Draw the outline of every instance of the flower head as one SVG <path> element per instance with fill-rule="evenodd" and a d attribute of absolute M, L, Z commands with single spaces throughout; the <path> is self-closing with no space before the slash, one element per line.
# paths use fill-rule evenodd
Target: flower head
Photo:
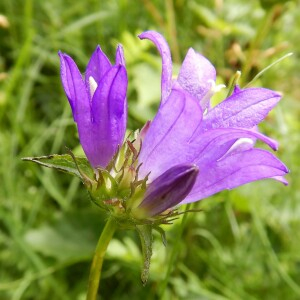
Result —
<path fill-rule="evenodd" d="M 288 172 L 287 167 L 269 151 L 255 148 L 256 140 L 260 140 L 276 151 L 278 143 L 259 132 L 257 126 L 280 100 L 280 95 L 273 91 L 262 88 L 254 88 L 240 89 L 237 85 L 230 96 L 213 108 L 210 103 L 210 98 L 218 89 L 215 83 L 216 71 L 212 64 L 204 57 L 192 49 L 189 49 L 176 79 L 172 81 L 172 61 L 168 44 L 158 32 L 148 31 L 140 35 L 140 39 L 149 39 L 156 45 L 162 58 L 161 93 L 161 101 L 159 109 L 154 119 L 146 123 L 142 130 L 133 134 L 133 141 L 129 137 L 123 142 L 126 129 L 127 109 L 126 97 L 127 85 L 127 76 L 122 48 L 120 45 L 116 53 L 116 63 L 113 67 L 98 45 L 87 66 L 84 80 L 71 57 L 59 52 L 61 63 L 61 80 L 72 110 L 74 120 L 77 124 L 80 142 L 88 158 L 76 158 L 73 154 L 61 156 L 57 155 L 26 159 L 79 176 L 89 190 L 92 200 L 124 228 L 133 228 L 138 231 L 142 244 L 144 262 L 141 278 L 144 284 L 147 280 L 152 252 L 152 229 L 158 230 L 164 241 L 164 233 L 161 224 L 169 224 L 180 214 L 173 206 L 197 201 L 226 189 L 231 189 L 260 179 L 271 178 L 287 184 L 284 177 Z"/>
<path fill-rule="evenodd" d="M 255 148 L 256 140 L 260 140 L 276 151 L 278 143 L 258 131 L 258 125 L 280 100 L 280 95 L 274 91 L 262 88 L 253 88 L 241 89 L 236 85 L 231 95 L 215 107 L 211 106 L 210 99 L 220 86 L 215 85 L 216 71 L 212 64 L 204 57 L 192 49 L 189 49 L 176 79 L 172 81 L 172 61 L 168 44 L 158 32 L 148 31 L 140 35 L 140 39 L 149 39 L 156 45 L 162 58 L 161 93 L 161 102 L 158 112 L 152 121 L 148 121 L 141 130 L 133 133 L 124 141 L 127 117 L 127 75 L 122 47 L 118 46 L 116 53 L 116 64 L 112 65 L 99 46 L 94 51 L 86 68 L 84 79 L 72 58 L 66 54 L 59 53 L 61 64 L 61 80 L 72 110 L 74 120 L 77 124 L 80 142 L 88 159 L 75 157 L 71 151 L 64 155 L 54 155 L 25 159 L 78 176 L 86 186 L 94 202 L 101 208 L 107 211 L 110 217 L 99 241 L 105 241 L 98 243 L 92 266 L 88 295 L 96 296 L 100 275 L 94 270 L 101 269 L 102 256 L 113 231 L 119 226 L 137 230 L 142 244 L 143 257 L 142 282 L 146 283 L 148 276 L 152 251 L 152 231 L 157 229 L 165 243 L 165 234 L 160 224 L 170 224 L 180 213 L 174 207 L 181 204 L 195 202 L 226 189 L 231 189 L 260 179 L 271 178 L 286 184 L 285 176 L 288 172 L 287 167 L 269 151 Z"/>
<path fill-rule="evenodd" d="M 210 101 L 216 76 L 215 69 L 207 59 L 190 48 L 182 65 L 177 79 L 172 81 L 172 61 L 168 45 L 162 36 L 157 32 L 149 31 L 143 33 L 138 37 L 153 41 L 162 56 L 162 77 L 161 86 L 162 90 L 161 105 L 144 138 L 139 158 L 141 164 L 140 177 L 144 176 L 150 172 L 148 183 L 150 187 L 159 185 L 157 180 L 167 177 L 171 181 L 170 175 L 174 173 L 172 181 L 177 182 L 177 174 L 169 171 L 180 165 L 194 165 L 200 171 L 193 175 L 193 182 L 180 200 L 176 199 L 176 203 L 190 203 L 204 198 L 226 189 L 230 189 L 254 181 L 267 178 L 272 178 L 287 183 L 283 177 L 288 171 L 285 165 L 271 153 L 265 150 L 254 148 L 255 141 L 258 139 L 270 146 L 273 150 L 277 150 L 277 142 L 258 132 L 256 127 L 267 115 L 280 99 L 280 95 L 270 90 L 262 88 L 251 88 L 245 89 L 235 88 L 233 94 L 218 105 L 211 108 Z M 160 210 L 155 205 L 159 206 L 157 194 L 148 192 L 140 206 L 148 206 L 150 216 Z M 169 201 L 170 206 L 166 205 L 165 209 L 172 207 L 173 203 Z M 176 183 L 173 188 L 180 190 Z"/>
<path fill-rule="evenodd" d="M 83 79 L 75 63 L 68 55 L 60 53 L 61 63 L 61 76 L 64 88 L 72 109 L 74 119 L 78 127 L 80 141 L 89 161 L 94 169 L 98 169 L 97 174 L 89 183 L 92 196 L 99 205 L 123 220 L 130 219 L 129 223 L 138 224 L 155 220 L 165 220 L 165 212 L 171 210 L 167 217 L 173 216 L 172 208 L 177 205 L 197 201 L 226 189 L 231 189 L 250 182 L 271 177 L 286 184 L 284 176 L 288 171 L 285 165 L 270 152 L 255 147 L 256 140 L 260 140 L 276 151 L 278 143 L 258 131 L 257 126 L 280 100 L 280 95 L 271 90 L 260 88 L 241 89 L 237 86 L 229 97 L 215 107 L 211 107 L 210 98 L 217 90 L 215 68 L 207 59 L 192 49 L 189 49 L 176 79 L 172 80 L 172 61 L 168 44 L 158 32 L 148 31 L 140 35 L 140 39 L 149 39 L 156 45 L 162 58 L 161 101 L 159 109 L 154 119 L 146 124 L 133 141 L 126 140 L 122 147 L 126 124 L 126 100 L 127 78 L 122 48 L 118 47 L 116 57 L 116 65 L 113 67 L 98 45 L 90 60 Z"/>
<path fill-rule="evenodd" d="M 101 167 L 105 168 L 116 152 L 119 146 L 123 143 L 124 135 L 126 130 L 127 112 L 126 92 L 127 90 L 127 76 L 122 47 L 118 46 L 116 53 L 116 65 L 112 65 L 99 46 L 97 46 L 88 63 L 85 73 L 85 78 L 83 79 L 80 72 L 72 58 L 66 54 L 59 53 L 61 64 L 61 80 L 72 110 L 74 120 L 77 124 L 80 142 L 89 161 L 94 168 Z"/>

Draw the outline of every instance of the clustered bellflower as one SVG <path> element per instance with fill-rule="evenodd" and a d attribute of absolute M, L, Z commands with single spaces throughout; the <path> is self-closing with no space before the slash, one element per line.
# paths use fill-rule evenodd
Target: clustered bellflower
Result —
<path fill-rule="evenodd" d="M 118 46 L 115 65 L 113 67 L 98 45 L 90 60 L 83 79 L 72 58 L 65 54 L 60 53 L 61 65 L 61 77 L 64 89 L 71 106 L 74 119 L 78 127 L 80 142 L 91 165 L 100 176 L 101 184 L 97 180 L 97 188 L 91 188 L 92 195 L 102 207 L 107 207 L 118 216 L 125 214 L 131 220 L 151 220 L 159 218 L 178 205 L 197 201 L 226 189 L 231 189 L 256 180 L 272 178 L 287 184 L 283 176 L 288 173 L 287 167 L 269 151 L 254 147 L 257 139 L 265 143 L 273 150 L 277 150 L 277 142 L 257 131 L 257 126 L 281 98 L 277 92 L 262 88 L 251 88 L 241 89 L 236 85 L 231 95 L 215 107 L 211 107 L 210 98 L 218 88 L 215 83 L 216 77 L 215 67 L 204 57 L 192 49 L 189 49 L 176 79 L 172 79 L 172 61 L 168 44 L 158 32 L 148 31 L 139 35 L 140 39 L 147 39 L 152 41 L 158 49 L 162 59 L 161 94 L 161 102 L 155 118 L 146 124 L 133 140 L 126 139 L 123 145 L 126 126 L 126 101 L 127 77 L 122 47 Z"/>
<path fill-rule="evenodd" d="M 143 283 L 147 281 L 152 251 L 152 230 L 157 230 L 165 241 L 164 231 L 159 225 L 170 224 L 181 213 L 175 208 L 183 204 L 198 201 L 226 189 L 231 189 L 256 180 L 271 178 L 286 184 L 285 176 L 288 172 L 287 167 L 269 151 L 254 147 L 258 139 L 276 151 L 278 146 L 275 141 L 259 132 L 258 125 L 280 100 L 280 95 L 274 91 L 262 88 L 250 88 L 242 89 L 236 85 L 229 97 L 213 108 L 210 102 L 211 97 L 220 87 L 216 85 L 216 71 L 212 64 L 204 57 L 192 49 L 188 50 L 177 77 L 173 80 L 171 53 L 165 40 L 158 32 L 148 31 L 139 35 L 140 39 L 148 39 L 154 43 L 162 57 L 161 92 L 161 102 L 157 113 L 152 121 L 148 121 L 140 131 L 130 133 L 126 138 L 127 108 L 126 98 L 128 81 L 122 46 L 117 47 L 114 66 L 109 60 L 98 45 L 89 61 L 83 77 L 71 56 L 59 52 L 61 64 L 61 80 L 72 110 L 74 120 L 77 125 L 80 142 L 87 158 L 75 157 L 71 151 L 64 155 L 54 155 L 24 159 L 78 176 L 86 186 L 93 201 L 108 213 L 109 217 L 99 239 L 91 268 L 87 296 L 87 300 L 96 300 L 104 255 L 109 242 L 117 228 L 134 228 L 138 233 L 142 244 L 143 266 L 141 278 Z"/>

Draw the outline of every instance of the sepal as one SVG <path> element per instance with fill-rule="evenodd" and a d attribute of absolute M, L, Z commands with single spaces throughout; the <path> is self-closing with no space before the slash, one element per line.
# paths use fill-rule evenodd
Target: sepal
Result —
<path fill-rule="evenodd" d="M 61 155 L 53 154 L 54 155 L 35 157 L 26 157 L 21 160 L 33 162 L 46 167 L 55 169 L 78 177 L 84 182 L 87 178 L 93 179 L 94 175 L 94 170 L 90 165 L 87 159 L 83 157 L 75 157 L 74 155 L 66 154 Z"/>
<path fill-rule="evenodd" d="M 152 247 L 153 241 L 152 230 L 152 226 L 150 225 L 138 225 L 137 224 L 136 229 L 139 235 L 142 247 L 143 264 L 142 269 L 141 276 L 141 280 L 143 285 L 146 285 L 148 279 L 150 267 L 150 263 L 152 254 Z"/>

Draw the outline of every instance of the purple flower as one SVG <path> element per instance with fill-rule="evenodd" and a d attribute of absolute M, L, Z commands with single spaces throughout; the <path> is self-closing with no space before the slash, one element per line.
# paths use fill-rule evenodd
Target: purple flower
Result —
<path fill-rule="evenodd" d="M 126 99 L 127 83 L 127 76 L 122 46 L 118 46 L 116 53 L 116 64 L 113 66 L 98 45 L 91 57 L 86 69 L 84 81 L 81 74 L 72 58 L 66 54 L 59 52 L 61 63 L 61 80 L 72 110 L 74 120 L 77 124 L 80 142 L 89 161 L 94 168 L 101 167 L 105 168 L 123 142 L 124 136 L 126 130 L 127 114 L 127 103 Z"/>
<path fill-rule="evenodd" d="M 116 53 L 116 63 L 113 67 L 98 45 L 87 66 L 84 80 L 72 58 L 65 54 L 59 53 L 61 61 L 61 77 L 64 89 L 71 106 L 74 119 L 78 127 L 80 142 L 93 168 L 106 168 L 113 157 L 120 167 L 112 170 L 108 168 L 103 175 L 108 176 L 115 187 L 103 187 L 108 189 L 107 197 L 111 197 L 126 210 L 132 211 L 133 216 L 141 219 L 154 217 L 179 204 L 194 202 L 226 189 L 231 189 L 256 180 L 271 178 L 287 184 L 283 176 L 289 172 L 286 166 L 271 153 L 254 147 L 256 140 L 260 140 L 276 151 L 278 143 L 258 131 L 257 126 L 280 100 L 280 95 L 268 89 L 258 88 L 240 89 L 237 85 L 230 96 L 212 109 L 210 102 L 211 97 L 217 89 L 215 84 L 216 72 L 212 64 L 204 57 L 192 49 L 188 50 L 177 79 L 172 80 L 172 61 L 168 45 L 162 36 L 156 32 L 148 31 L 140 35 L 140 39 L 149 39 L 157 46 L 162 58 L 161 102 L 158 112 L 153 121 L 146 124 L 134 142 L 127 141 L 121 149 L 118 157 L 114 156 L 123 142 L 126 129 L 127 111 L 126 93 L 127 89 L 127 76 L 122 47 L 118 47 Z M 122 206 L 126 201 L 128 205 Z"/>
<path fill-rule="evenodd" d="M 259 139 L 276 151 L 278 143 L 257 131 L 256 127 L 267 115 L 280 99 L 280 95 L 270 90 L 262 88 L 255 88 L 241 89 L 236 87 L 232 95 L 216 106 L 211 109 L 210 98 L 214 92 L 216 72 L 212 64 L 204 57 L 190 48 L 182 65 L 177 79 L 172 81 L 172 62 L 169 47 L 161 35 L 150 30 L 139 35 L 140 39 L 150 39 L 157 46 L 162 58 L 162 79 L 161 84 L 162 94 L 160 107 L 158 112 L 147 131 L 142 144 L 139 160 L 142 164 L 139 171 L 139 176 L 144 177 L 150 172 L 146 194 L 139 208 L 148 208 L 148 216 L 153 216 L 177 204 L 190 203 L 212 195 L 225 189 L 231 189 L 250 182 L 267 178 L 272 178 L 287 184 L 283 176 L 288 173 L 287 167 L 271 153 L 265 150 L 254 148 L 255 141 Z"/>

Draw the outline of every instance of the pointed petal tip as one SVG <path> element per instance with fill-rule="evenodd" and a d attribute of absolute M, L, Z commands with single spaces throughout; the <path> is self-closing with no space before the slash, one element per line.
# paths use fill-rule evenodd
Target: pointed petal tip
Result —
<path fill-rule="evenodd" d="M 140 38 L 141 40 L 146 38 L 150 35 L 149 34 L 155 33 L 156 34 L 159 34 L 153 31 L 149 30 L 147 31 L 145 31 L 139 34 L 138 37 L 139 38 Z"/>
<path fill-rule="evenodd" d="M 117 49 L 116 47 L 117 54 L 118 52 L 123 54 L 123 49 L 124 51 L 123 45 L 119 43 L 118 45 L 117 43 Z"/>
<path fill-rule="evenodd" d="M 66 62 L 77 66 L 77 65 L 71 56 L 67 54 L 60 51 L 59 50 L 58 55 L 60 58 L 62 60 Z"/>
<path fill-rule="evenodd" d="M 283 185 L 288 186 L 289 184 L 289 182 L 282 176 L 275 176 L 271 178 L 275 180 L 276 180 L 282 183 Z"/>
<path fill-rule="evenodd" d="M 291 171 L 287 168 L 288 167 L 284 165 L 284 172 L 287 174 L 291 173 L 289 172 Z"/>
<path fill-rule="evenodd" d="M 65 59 L 64 58 L 64 53 L 63 53 L 59 50 L 57 54 L 58 54 L 61 65 L 63 64 Z"/>
<path fill-rule="evenodd" d="M 100 45 L 98 43 L 92 55 L 96 53 L 100 53 L 99 52 L 103 53 L 103 52 Z"/>
<path fill-rule="evenodd" d="M 64 54 L 60 49 L 58 52 L 58 56 L 59 56 L 61 60 L 67 58 L 65 57 L 69 57 L 69 54 L 68 56 L 65 52 Z"/>
<path fill-rule="evenodd" d="M 117 46 L 115 58 L 115 64 L 117 65 L 121 65 L 125 66 L 126 65 L 124 53 L 123 46 L 120 44 L 117 45 Z"/>
<path fill-rule="evenodd" d="M 279 147 L 279 145 L 277 141 L 268 137 L 267 136 L 268 142 L 268 144 L 272 150 L 277 151 L 278 151 Z"/>
<path fill-rule="evenodd" d="M 71 56 L 67 54 L 60 51 L 59 50 L 58 55 L 60 59 L 61 67 L 71 68 L 70 67 L 71 65 L 75 65 L 77 68 L 77 64 L 76 63 Z"/>
<path fill-rule="evenodd" d="M 165 42 L 166 43 L 167 43 L 164 37 L 161 33 L 151 30 L 147 30 L 149 31 L 145 31 L 138 35 L 138 38 L 142 40 L 144 39 L 148 39 L 154 42 L 158 39 L 159 40 L 161 40 Z"/>
<path fill-rule="evenodd" d="M 148 31 L 142 33 L 136 36 L 138 37 L 138 38 L 142 40 L 145 39 L 145 33 Z"/>

